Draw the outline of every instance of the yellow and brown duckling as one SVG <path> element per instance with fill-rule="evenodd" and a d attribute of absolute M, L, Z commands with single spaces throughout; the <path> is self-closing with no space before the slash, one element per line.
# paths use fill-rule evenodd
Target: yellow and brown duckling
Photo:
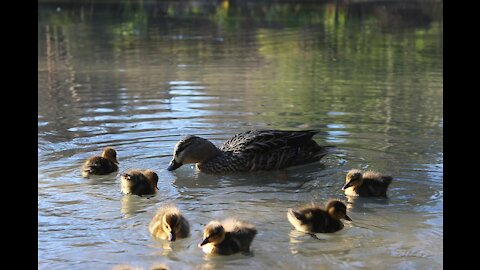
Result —
<path fill-rule="evenodd" d="M 188 237 L 190 232 L 190 227 L 188 222 L 177 207 L 173 205 L 166 205 L 161 207 L 153 218 L 149 225 L 149 231 L 154 237 L 162 239 L 171 241 L 175 241 L 179 239 Z"/>
<path fill-rule="evenodd" d="M 251 244 L 257 232 L 255 226 L 240 220 L 233 218 L 228 218 L 222 222 L 216 221 L 211 221 L 204 227 L 203 240 L 198 246 L 207 254 L 229 255 L 240 252 L 249 252 Z"/>
<path fill-rule="evenodd" d="M 103 175 L 111 173 L 118 170 L 118 162 L 116 157 L 117 155 L 116 151 L 111 147 L 107 147 L 103 149 L 101 156 L 94 156 L 87 159 L 84 163 L 82 167 L 82 176 L 87 177 L 90 175 Z"/>
<path fill-rule="evenodd" d="M 352 221 L 346 213 L 346 206 L 343 202 L 336 200 L 330 200 L 327 204 L 325 209 L 313 204 L 307 205 L 298 209 L 288 209 L 287 217 L 290 223 L 299 231 L 310 233 L 333 233 L 342 229 L 344 226 L 340 219 L 344 219 Z"/>
<path fill-rule="evenodd" d="M 168 170 L 172 171 L 178 168 L 184 164 L 195 163 L 198 170 L 207 173 L 236 172 L 245 171 L 272 170 L 277 170 L 318 161 L 324 156 L 332 151 L 335 147 L 327 146 L 319 146 L 312 138 L 318 131 L 313 130 L 297 131 L 263 130 L 254 130 L 237 134 L 228 140 L 219 148 L 207 139 L 192 135 L 187 136 L 177 143 L 174 148 L 173 158 L 169 165 Z"/>
<path fill-rule="evenodd" d="M 372 171 L 368 171 L 364 172 L 356 169 L 352 169 L 347 173 L 346 178 L 346 184 L 342 188 L 346 195 L 358 196 L 367 197 L 385 197 L 388 195 L 386 193 L 389 186 L 393 179 L 391 176 L 383 175 L 377 172 Z"/>
<path fill-rule="evenodd" d="M 121 192 L 125 194 L 146 195 L 156 194 L 158 180 L 158 176 L 153 170 L 147 170 L 131 169 L 121 174 L 120 180 L 121 186 Z"/>

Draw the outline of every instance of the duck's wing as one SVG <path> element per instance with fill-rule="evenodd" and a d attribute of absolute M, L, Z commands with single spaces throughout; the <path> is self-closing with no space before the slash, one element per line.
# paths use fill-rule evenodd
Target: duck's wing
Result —
<path fill-rule="evenodd" d="M 254 130 L 237 134 L 228 140 L 221 146 L 221 150 L 236 153 L 264 153 L 287 146 L 294 147 L 302 146 L 309 143 L 314 135 L 320 131 L 315 130 L 295 131 L 263 130 Z"/>

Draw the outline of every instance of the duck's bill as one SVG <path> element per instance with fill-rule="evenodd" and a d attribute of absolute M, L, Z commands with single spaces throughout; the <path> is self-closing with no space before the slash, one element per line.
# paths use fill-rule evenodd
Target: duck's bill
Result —
<path fill-rule="evenodd" d="M 183 164 L 179 162 L 175 161 L 175 159 L 173 159 L 170 163 L 167 169 L 168 171 L 172 171 L 182 166 Z"/>
<path fill-rule="evenodd" d="M 169 233 L 168 236 L 168 240 L 171 241 L 175 241 L 176 240 L 176 236 L 175 233 L 171 232 L 173 233 Z"/>
<path fill-rule="evenodd" d="M 349 182 L 345 184 L 342 188 L 342 190 L 344 190 L 352 186 L 352 182 Z"/>
<path fill-rule="evenodd" d="M 349 221 L 353 221 L 352 220 L 348 215 L 345 215 L 345 219 Z"/>

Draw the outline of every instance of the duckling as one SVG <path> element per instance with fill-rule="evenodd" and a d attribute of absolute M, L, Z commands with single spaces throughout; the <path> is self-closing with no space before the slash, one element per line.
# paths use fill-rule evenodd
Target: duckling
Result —
<path fill-rule="evenodd" d="M 372 171 L 368 171 L 364 172 L 356 169 L 352 169 L 347 173 L 346 178 L 346 184 L 342 188 L 346 195 L 358 196 L 367 197 L 385 197 L 388 195 L 386 193 L 389 186 L 393 179 L 391 176 L 383 175 L 377 172 Z"/>
<path fill-rule="evenodd" d="M 343 202 L 336 200 L 330 200 L 326 205 L 326 210 L 314 204 L 308 205 L 296 210 L 292 209 L 288 209 L 287 217 L 290 223 L 299 231 L 310 233 L 332 233 L 341 230 L 344 226 L 340 219 L 344 219 L 352 221 L 350 217 L 346 213 L 346 206 Z"/>
<path fill-rule="evenodd" d="M 158 180 L 158 175 L 154 171 L 150 170 L 145 170 L 131 169 L 121 174 L 120 183 L 121 181 L 121 192 L 125 194 L 148 195 L 155 194 L 156 192 Z"/>
<path fill-rule="evenodd" d="M 332 151 L 335 148 L 331 146 L 319 146 L 312 138 L 318 131 L 313 130 L 299 131 L 261 130 L 254 130 L 237 134 L 228 140 L 219 148 L 207 139 L 192 135 L 187 136 L 178 142 L 174 147 L 173 158 L 169 165 L 168 170 L 172 171 L 178 168 L 184 164 L 195 163 L 198 170 L 207 173 L 234 172 L 247 171 L 270 170 L 277 170 L 299 165 L 302 165 L 318 161 L 324 156 Z"/>
<path fill-rule="evenodd" d="M 211 254 L 230 255 L 239 252 L 248 252 L 252 241 L 255 236 L 257 231 L 254 225 L 239 220 L 234 218 L 229 218 L 221 222 L 215 220 L 210 222 L 204 227 L 203 240 L 198 246 L 200 248 L 207 254 Z"/>
<path fill-rule="evenodd" d="M 82 176 L 86 178 L 90 175 L 103 175 L 111 173 L 118 170 L 118 162 L 116 158 L 117 152 L 111 147 L 107 147 L 103 149 L 101 156 L 94 156 L 87 159 L 84 163 L 82 167 Z"/>
<path fill-rule="evenodd" d="M 188 222 L 177 207 L 173 205 L 166 205 L 161 207 L 151 221 L 149 225 L 149 232 L 155 237 L 162 239 L 167 239 L 170 241 L 177 241 L 175 240 L 188 237 L 190 232 L 190 227 Z"/>

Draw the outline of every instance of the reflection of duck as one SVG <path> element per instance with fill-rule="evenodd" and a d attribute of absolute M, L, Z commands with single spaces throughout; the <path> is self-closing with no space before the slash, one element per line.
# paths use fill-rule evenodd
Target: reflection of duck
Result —
<path fill-rule="evenodd" d="M 82 176 L 87 177 L 90 175 L 103 175 L 111 173 L 118 170 L 118 162 L 116 158 L 116 152 L 112 147 L 107 147 L 103 149 L 101 156 L 94 156 L 87 159 L 84 163 L 82 167 Z"/>
<path fill-rule="evenodd" d="M 157 187 L 158 179 L 158 175 L 154 171 L 150 170 L 145 170 L 131 169 L 121 174 L 121 189 L 122 193 L 126 194 L 145 195 L 155 194 Z"/>
<path fill-rule="evenodd" d="M 228 218 L 221 223 L 218 221 L 210 221 L 205 227 L 203 235 L 203 241 L 198 245 L 205 253 L 210 254 L 230 255 L 239 252 L 248 252 L 252 241 L 255 236 L 257 231 L 254 225 L 232 218 Z"/>
<path fill-rule="evenodd" d="M 377 172 L 369 171 L 364 172 L 356 169 L 352 169 L 347 173 L 346 180 L 346 184 L 342 188 L 346 195 L 356 195 L 364 197 L 387 197 L 386 193 L 389 186 L 393 179 L 391 176 L 383 175 Z"/>
<path fill-rule="evenodd" d="M 312 138 L 318 131 L 311 130 L 299 131 L 258 130 L 240 133 L 226 141 L 219 149 L 212 143 L 206 139 L 191 135 L 187 136 L 176 144 L 174 151 L 173 158 L 168 168 L 169 171 L 175 170 L 184 164 L 192 163 L 196 163 L 196 167 L 202 172 L 211 173 L 243 171 L 272 170 L 282 169 L 293 166 L 311 163 L 319 160 L 333 149 L 333 147 L 325 146 L 319 146 Z"/>
<path fill-rule="evenodd" d="M 149 230 L 152 235 L 158 238 L 163 239 L 167 239 L 170 241 L 175 241 L 178 237 L 178 239 L 185 238 L 189 236 L 189 224 L 188 222 L 181 213 L 179 209 L 173 205 L 166 205 L 161 207 L 153 218 L 149 225 Z"/>
<path fill-rule="evenodd" d="M 290 223 L 299 231 L 310 233 L 332 233 L 342 229 L 344 226 L 340 219 L 345 219 L 351 221 L 350 217 L 347 216 L 345 204 L 337 200 L 332 200 L 327 203 L 326 209 L 322 209 L 322 208 L 313 204 L 305 206 L 299 209 L 288 209 L 287 217 Z"/>

